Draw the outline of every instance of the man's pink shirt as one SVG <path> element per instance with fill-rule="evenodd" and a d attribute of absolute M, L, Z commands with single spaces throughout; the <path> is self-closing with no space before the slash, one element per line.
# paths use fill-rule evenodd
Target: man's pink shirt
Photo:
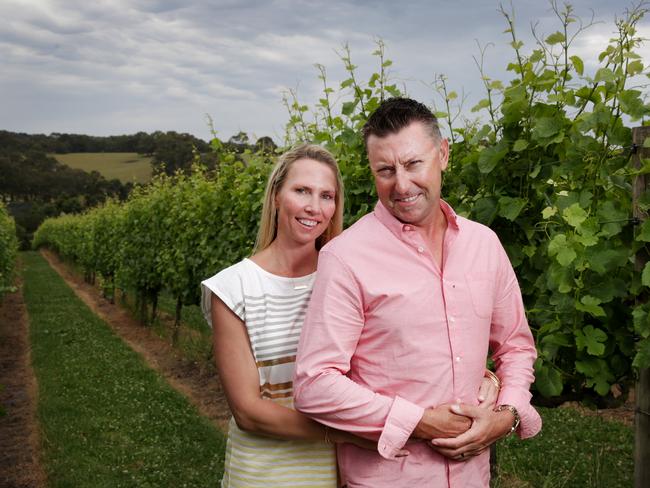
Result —
<path fill-rule="evenodd" d="M 497 403 L 515 405 L 522 419 L 518 434 L 523 438 L 535 435 L 541 428 L 541 418 L 529 402 L 536 348 L 526 319 L 518 282 L 507 256 L 496 235 L 489 228 L 456 215 L 448 204 L 440 202 L 448 222 L 443 244 L 443 267 L 438 267 L 417 229 L 394 218 L 382 204 L 320 250 L 317 276 L 299 344 L 294 387 L 295 409 L 329 426 L 378 440 L 378 451 L 365 450 L 349 444 L 339 445 L 338 460 L 343 480 L 351 487 L 443 486 L 456 487 L 487 487 L 489 483 L 489 452 L 460 463 L 437 454 L 422 441 L 408 439 L 427 408 L 455 402 L 476 405 L 489 351 L 503 385 Z M 411 453 L 407 457 L 394 458 L 403 447 Z"/>

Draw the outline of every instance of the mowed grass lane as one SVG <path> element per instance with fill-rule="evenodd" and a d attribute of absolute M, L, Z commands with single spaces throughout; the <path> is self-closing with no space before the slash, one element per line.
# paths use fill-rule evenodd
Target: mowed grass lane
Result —
<path fill-rule="evenodd" d="M 225 442 L 224 436 L 156 373 L 145 365 L 141 358 L 112 333 L 106 324 L 89 310 L 38 253 L 24 253 L 24 292 L 29 316 L 33 363 L 39 386 L 38 416 L 41 423 L 44 462 L 50 487 L 104 487 L 217 486 L 222 473 Z"/>
<path fill-rule="evenodd" d="M 532 439 L 520 440 L 514 435 L 499 441 L 497 449 L 497 461 L 501 475 L 490 484 L 494 488 L 632 488 L 634 467 L 633 453 L 634 441 L 634 433 L 632 428 L 616 421 L 608 421 L 593 415 L 585 415 L 572 408 L 538 408 L 543 420 L 542 431 Z M 512 483 L 512 479 L 521 480 L 522 484 Z"/>
<path fill-rule="evenodd" d="M 70 153 L 66 154 L 51 154 L 59 162 L 72 168 L 79 169 L 88 172 L 95 170 L 107 179 L 117 179 L 124 183 L 148 183 L 152 178 L 151 158 L 146 156 L 142 156 L 136 153 Z"/>

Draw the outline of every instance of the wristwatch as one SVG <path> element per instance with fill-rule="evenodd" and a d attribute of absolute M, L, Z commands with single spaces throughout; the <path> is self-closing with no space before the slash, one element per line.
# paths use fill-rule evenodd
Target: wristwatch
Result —
<path fill-rule="evenodd" d="M 514 418 L 513 424 L 510 430 L 504 437 L 508 437 L 509 436 L 516 431 L 520 424 L 520 417 L 518 412 L 516 408 L 511 405 L 504 404 L 496 406 L 494 409 L 495 412 L 500 412 L 506 410 L 510 411 L 513 414 Z"/>

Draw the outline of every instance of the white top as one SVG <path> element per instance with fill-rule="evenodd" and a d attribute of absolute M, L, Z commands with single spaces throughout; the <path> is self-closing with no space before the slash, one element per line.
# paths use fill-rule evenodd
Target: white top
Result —
<path fill-rule="evenodd" d="M 281 277 L 268 272 L 248 258 L 201 282 L 202 290 L 202 309 L 207 322 L 211 327 L 211 293 L 216 294 L 243 322 L 247 330 L 253 355 L 259 372 L 260 393 L 263 398 L 293 409 L 293 378 L 297 348 L 309 298 L 316 273 L 297 278 Z M 283 487 L 295 486 L 336 487 L 336 467 L 333 447 L 322 443 L 273 439 L 241 431 L 231 418 L 222 486 L 228 487 L 245 486 Z"/>

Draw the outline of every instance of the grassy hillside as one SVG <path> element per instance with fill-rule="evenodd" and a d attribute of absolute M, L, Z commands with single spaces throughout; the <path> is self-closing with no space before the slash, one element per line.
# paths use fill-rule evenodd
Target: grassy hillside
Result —
<path fill-rule="evenodd" d="M 70 153 L 66 154 L 52 154 L 60 163 L 89 172 L 94 170 L 98 172 L 108 179 L 118 179 L 124 183 L 130 182 L 145 183 L 151 179 L 151 172 L 150 157 L 144 157 L 136 153 Z"/>

